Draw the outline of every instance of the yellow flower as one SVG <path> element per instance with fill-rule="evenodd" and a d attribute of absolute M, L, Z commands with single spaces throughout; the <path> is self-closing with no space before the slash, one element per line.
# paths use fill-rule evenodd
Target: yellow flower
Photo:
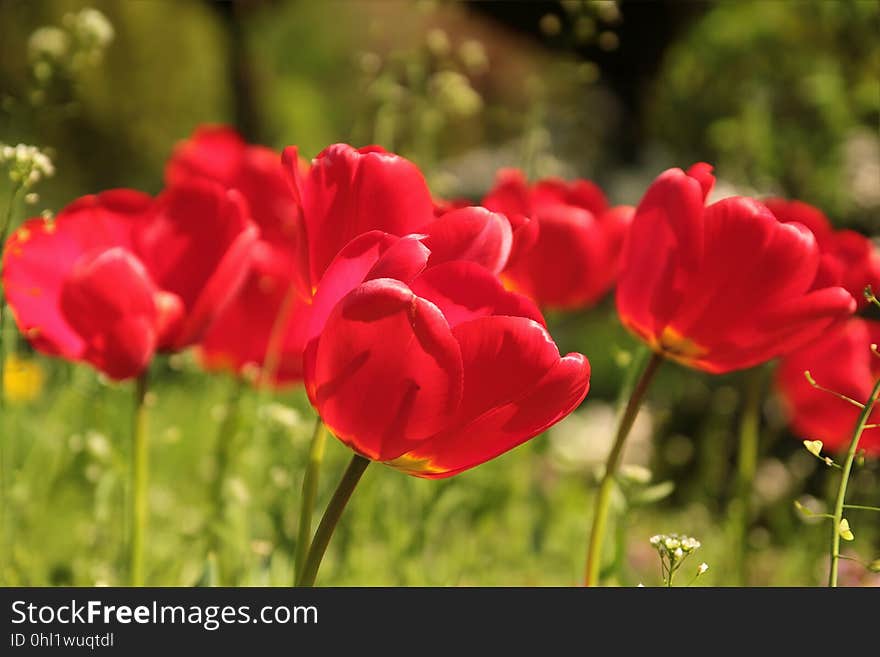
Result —
<path fill-rule="evenodd" d="M 3 391 L 5 399 L 14 403 L 20 403 L 32 401 L 41 394 L 45 378 L 44 372 L 37 361 L 20 357 L 15 354 L 11 354 L 6 357 L 3 375 Z"/>

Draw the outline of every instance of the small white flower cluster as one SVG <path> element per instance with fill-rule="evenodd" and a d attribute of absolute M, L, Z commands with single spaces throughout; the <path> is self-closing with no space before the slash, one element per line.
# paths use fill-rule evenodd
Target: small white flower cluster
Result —
<path fill-rule="evenodd" d="M 14 184 L 21 185 L 24 189 L 28 189 L 45 177 L 51 177 L 55 171 L 53 163 L 45 153 L 35 146 L 20 144 L 15 146 L 0 144 L 0 166 L 8 168 L 9 172 L 9 178 Z"/>
<path fill-rule="evenodd" d="M 68 33 L 56 26 L 45 26 L 37 29 L 31 34 L 28 40 L 28 56 L 34 62 L 42 59 L 59 60 L 66 56 L 70 49 L 70 37 Z"/>
<path fill-rule="evenodd" d="M 62 20 L 62 26 L 44 26 L 37 29 L 30 35 L 28 42 L 28 54 L 37 80 L 46 84 L 58 71 L 71 72 L 98 63 L 101 59 L 105 50 L 113 40 L 115 36 L 114 28 L 104 14 L 94 8 L 84 8 L 78 12 L 66 14 Z"/>
<path fill-rule="evenodd" d="M 87 49 L 94 50 L 103 50 L 112 42 L 115 36 L 115 31 L 112 25 L 103 13 L 93 8 L 85 8 L 78 12 L 66 14 L 63 19 L 63 24 L 74 36 L 80 44 Z"/>
<path fill-rule="evenodd" d="M 656 549 L 660 557 L 663 575 L 667 585 L 671 585 L 672 577 L 688 556 L 701 547 L 700 541 L 692 537 L 672 533 L 674 534 L 660 534 L 652 536 L 649 540 L 650 544 Z M 698 567 L 697 576 L 701 575 L 708 570 L 708 565 L 704 563 Z"/>

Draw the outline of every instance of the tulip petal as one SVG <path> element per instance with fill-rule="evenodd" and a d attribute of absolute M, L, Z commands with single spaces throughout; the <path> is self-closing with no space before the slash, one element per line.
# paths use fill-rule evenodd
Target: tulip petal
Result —
<path fill-rule="evenodd" d="M 367 280 L 382 278 L 392 278 L 407 283 L 424 269 L 428 256 L 427 250 L 417 237 L 400 238 L 380 231 L 371 231 L 357 237 L 347 244 L 328 267 L 317 289 L 312 303 L 306 342 L 320 334 L 328 317 L 338 302 L 347 294 Z"/>
<path fill-rule="evenodd" d="M 417 295 L 430 301 L 441 310 L 451 327 L 476 318 L 492 315 L 506 315 L 529 318 L 543 326 L 544 320 L 539 310 L 531 300 L 523 295 L 506 290 L 490 272 L 476 263 L 464 261 L 455 261 L 429 268 L 412 282 L 411 288 Z"/>
<path fill-rule="evenodd" d="M 431 303 L 418 297 L 403 283 L 389 279 L 375 279 L 358 287 L 337 304 L 327 321 L 314 350 L 314 365 L 307 377 L 307 388 L 319 414 L 334 434 L 356 451 L 372 459 L 383 460 L 392 459 L 407 451 L 415 444 L 440 430 L 456 412 L 461 401 L 462 366 L 460 349 L 440 311 Z"/>
<path fill-rule="evenodd" d="M 637 220 L 641 216 L 650 217 L 652 221 L 664 222 L 673 233 L 681 267 L 693 271 L 702 263 L 703 249 L 703 227 L 704 193 L 705 177 L 699 180 L 686 174 L 679 169 L 669 169 L 658 177 L 645 193 L 637 208 Z"/>
<path fill-rule="evenodd" d="M 200 345 L 200 353 L 203 364 L 210 369 L 231 369 L 239 373 L 249 366 L 263 368 L 267 360 L 267 352 L 273 332 L 282 321 L 289 327 L 301 327 L 308 323 L 311 307 L 296 295 L 288 300 L 291 284 L 289 276 L 291 265 L 289 253 L 263 241 L 254 247 L 252 268 L 239 292 L 216 317 Z M 280 385 L 297 381 L 302 378 L 305 331 L 289 330 L 275 348 L 278 352 L 271 377 L 273 383 Z M 288 316 L 282 320 L 279 316 L 286 304 Z"/>
<path fill-rule="evenodd" d="M 512 244 L 507 264 L 508 269 L 514 267 L 531 251 L 538 240 L 540 228 L 539 221 L 535 218 L 530 217 L 520 214 L 513 213 L 506 215 L 510 223 L 512 230 Z"/>
<path fill-rule="evenodd" d="M 191 137 L 177 144 L 166 167 L 165 175 L 166 185 L 173 186 L 187 182 L 194 178 L 209 178 L 228 187 L 234 187 L 241 171 L 241 160 L 247 145 L 234 129 L 220 125 L 207 125 L 198 127 Z"/>
<path fill-rule="evenodd" d="M 132 248 L 132 228 L 143 220 L 153 201 L 149 196 L 133 190 L 120 189 L 82 198 L 63 209 L 52 222 L 39 218 L 30 219 L 11 235 L 5 246 L 3 260 L 3 281 L 5 293 L 20 330 L 37 349 L 47 354 L 78 358 L 84 347 L 82 340 L 64 319 L 59 306 L 61 290 L 68 273 L 82 254 L 93 250 L 117 246 Z"/>
<path fill-rule="evenodd" d="M 479 207 L 469 207 L 451 211 L 427 226 L 424 231 L 427 236 L 424 243 L 431 251 L 430 266 L 454 260 L 465 260 L 475 262 L 496 274 L 504 269 L 511 251 L 513 236 L 510 221 L 504 216 Z"/>
<path fill-rule="evenodd" d="M 769 209 L 780 222 L 796 222 L 805 226 L 814 234 L 819 245 L 824 250 L 828 247 L 833 239 L 833 229 L 828 219 L 819 209 L 799 201 L 789 201 L 779 198 L 770 198 L 763 201 L 764 205 Z"/>
<path fill-rule="evenodd" d="M 782 359 L 776 374 L 776 384 L 793 430 L 799 436 L 821 440 L 830 452 L 842 452 L 848 448 L 852 432 L 860 412 L 858 408 L 836 396 L 815 388 L 805 378 L 804 371 L 809 370 L 815 381 L 825 388 L 862 402 L 868 399 L 873 383 L 880 372 L 880 360 L 870 352 L 870 344 L 880 342 L 880 322 L 852 318 Z M 863 433 L 859 446 L 872 455 L 880 456 L 880 428 L 871 428 Z M 876 409 L 868 422 L 880 425 L 880 409 Z"/>
<path fill-rule="evenodd" d="M 671 321 L 677 331 L 698 343 L 710 341 L 720 332 L 742 323 L 751 323 L 755 315 L 762 309 L 776 306 L 785 300 L 797 297 L 808 291 L 816 277 L 820 260 L 819 250 L 812 233 L 801 225 L 780 223 L 761 203 L 745 197 L 731 197 L 709 206 L 704 215 L 705 249 L 714 256 L 706 259 L 688 286 L 687 300 Z"/>
<path fill-rule="evenodd" d="M 706 163 L 701 162 L 693 165 L 687 170 L 686 174 L 690 177 L 696 179 L 699 183 L 702 189 L 704 202 L 707 200 L 715 184 L 715 177 L 712 175 L 713 167 Z"/>
<path fill-rule="evenodd" d="M 585 397 L 589 386 L 590 365 L 582 354 L 571 354 L 561 359 L 555 345 L 543 327 L 525 318 L 488 317 L 461 324 L 452 330 L 461 346 L 464 365 L 465 389 L 460 411 L 451 427 L 389 464 L 416 476 L 433 478 L 450 476 L 494 458 L 539 434 L 576 408 Z"/>
<path fill-rule="evenodd" d="M 313 283 L 319 280 L 334 257 L 349 241 L 358 235 L 375 229 L 400 236 L 418 232 L 433 219 L 433 202 L 424 178 L 416 166 L 407 160 L 374 147 L 356 150 L 342 143 L 326 148 L 314 161 L 310 172 L 302 181 L 302 203 L 309 248 L 310 272 Z"/>
<path fill-rule="evenodd" d="M 811 342 L 853 313 L 856 307 L 855 301 L 847 291 L 839 287 L 821 289 L 788 301 L 757 315 L 747 324 L 732 332 L 726 332 L 713 346 L 710 358 L 697 360 L 696 365 L 709 372 L 720 373 L 750 367 L 778 356 L 784 355 Z"/>
<path fill-rule="evenodd" d="M 82 255 L 72 269 L 61 290 L 60 307 L 66 321 L 84 341 L 84 350 L 80 357 L 115 379 L 124 379 L 138 375 L 146 368 L 154 352 L 157 336 L 157 309 L 155 303 L 156 288 L 142 264 L 132 253 L 121 247 L 106 249 Z"/>
<path fill-rule="evenodd" d="M 577 207 L 587 211 L 594 215 L 599 215 L 607 211 L 608 207 L 607 199 L 604 193 L 596 184 L 586 180 L 576 180 L 569 183 L 561 179 L 549 178 L 539 181 L 534 185 L 531 196 L 532 213 L 552 205 L 561 205 Z"/>
<path fill-rule="evenodd" d="M 366 276 L 365 280 L 381 278 L 390 278 L 408 283 L 418 276 L 426 267 L 431 253 L 425 245 L 423 235 L 409 235 L 402 238 L 396 238 L 392 244 L 383 252 Z"/>
<path fill-rule="evenodd" d="M 869 285 L 876 293 L 880 288 L 880 250 L 870 239 L 852 230 L 841 230 L 834 235 L 834 253 L 841 264 L 841 283 L 856 299 L 861 308 L 867 306 L 869 302 L 864 298 L 864 289 Z"/>
<path fill-rule="evenodd" d="M 299 203 L 289 187 L 281 155 L 267 147 L 247 144 L 233 128 L 222 126 L 200 126 L 192 136 L 177 145 L 166 167 L 166 184 L 171 187 L 187 183 L 194 179 L 206 178 L 214 181 L 229 189 L 237 189 L 247 200 L 253 219 L 259 224 L 264 237 L 269 233 L 289 227 L 297 215 Z M 307 171 L 307 167 L 300 161 L 295 161 L 301 171 Z"/>
<path fill-rule="evenodd" d="M 515 288 L 526 294 L 543 306 L 558 308 L 571 308 L 590 302 L 594 302 L 605 293 L 613 281 L 616 262 L 606 250 L 606 237 L 601 226 L 589 211 L 572 206 L 556 205 L 545 208 L 538 214 L 540 229 L 537 240 L 528 254 L 506 272 L 506 276 L 513 282 Z"/>
<path fill-rule="evenodd" d="M 168 189 L 159 197 L 155 215 L 137 232 L 138 251 L 154 279 L 161 288 L 177 295 L 186 307 L 186 316 L 178 334 L 160 348 L 174 350 L 182 348 L 199 340 L 214 318 L 234 296 L 246 276 L 251 257 L 250 253 L 258 237 L 257 228 L 248 220 L 243 200 L 237 192 L 226 190 L 218 184 L 204 180 L 193 181 Z"/>
<path fill-rule="evenodd" d="M 531 216 L 532 208 L 528 183 L 523 172 L 517 169 L 502 169 L 497 172 L 495 184 L 492 189 L 482 201 L 482 206 L 494 212 L 502 213 L 508 216 L 515 214 L 527 216 Z"/>
<path fill-rule="evenodd" d="M 683 302 L 682 294 L 702 263 L 703 255 L 703 209 L 704 187 L 708 179 L 702 176 L 702 182 L 678 169 L 669 169 L 660 175 L 651 185 L 638 205 L 624 245 L 617 291 L 618 311 L 624 324 L 645 340 L 656 341 L 652 336 L 659 335 Z"/>

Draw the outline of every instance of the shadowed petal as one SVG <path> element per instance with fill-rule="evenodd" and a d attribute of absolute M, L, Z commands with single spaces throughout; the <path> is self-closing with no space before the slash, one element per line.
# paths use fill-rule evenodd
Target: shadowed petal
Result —
<path fill-rule="evenodd" d="M 120 247 L 82 255 L 72 269 L 61 290 L 60 307 L 66 321 L 84 341 L 84 348 L 81 357 L 116 380 L 137 376 L 146 368 L 156 348 L 158 314 L 155 302 L 157 291 L 145 268 L 132 253 Z"/>
<path fill-rule="evenodd" d="M 576 408 L 588 392 L 590 369 L 587 359 L 580 354 L 571 354 L 561 359 L 555 345 L 543 327 L 528 319 L 507 317 L 487 317 L 456 326 L 453 331 L 461 346 L 465 381 L 464 395 L 459 413 L 449 427 L 390 464 L 411 474 L 426 477 L 450 476 L 496 457 L 542 432 Z"/>
<path fill-rule="evenodd" d="M 327 321 L 314 350 L 314 365 L 307 379 L 307 389 L 320 415 L 334 434 L 355 450 L 371 458 L 381 460 L 393 459 L 442 428 L 457 411 L 461 399 L 462 383 L 461 351 L 437 306 L 415 296 L 405 284 L 388 279 L 377 279 L 363 284 L 337 304 Z"/>
<path fill-rule="evenodd" d="M 414 280 L 411 287 L 414 292 L 439 307 L 450 326 L 455 326 L 463 322 L 480 317 L 491 315 L 505 315 L 526 317 L 544 325 L 544 320 L 536 305 L 526 296 L 506 290 L 490 272 L 476 263 L 463 261 L 454 261 L 431 267 Z"/>
<path fill-rule="evenodd" d="M 160 346 L 164 349 L 177 350 L 200 340 L 214 318 L 233 297 L 244 280 L 251 262 L 251 251 L 258 238 L 257 227 L 249 221 L 241 196 L 236 191 L 228 191 L 216 183 L 199 180 L 168 189 L 159 197 L 155 215 L 136 233 L 138 252 L 159 287 L 178 295 L 187 311 L 178 333 Z"/>

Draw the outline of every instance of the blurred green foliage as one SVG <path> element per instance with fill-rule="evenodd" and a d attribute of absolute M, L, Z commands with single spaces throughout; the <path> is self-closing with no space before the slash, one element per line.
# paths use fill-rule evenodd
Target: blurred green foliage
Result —
<path fill-rule="evenodd" d="M 818 205 L 840 224 L 854 224 L 873 230 L 880 228 L 877 160 L 880 114 L 880 4 L 871 0 L 772 2 L 749 0 L 719 3 L 668 51 L 654 87 L 648 119 L 651 133 L 664 142 L 676 157 L 688 160 L 703 159 L 714 163 L 722 178 L 766 192 L 773 191 Z M 861 188 L 853 183 L 861 171 L 870 177 Z M 861 152 L 858 140 L 868 142 Z M 869 155 L 859 157 L 866 147 Z"/>
<path fill-rule="evenodd" d="M 319 576 L 320 585 L 570 585 L 581 579 L 587 528 L 586 515 L 595 483 L 588 470 L 563 470 L 544 437 L 454 479 L 435 481 L 415 479 L 380 465 L 371 465 L 340 525 Z M 206 377 L 189 359 L 174 358 L 174 370 L 160 362 L 150 413 L 152 464 L 147 582 L 165 585 L 195 585 L 203 581 L 213 553 L 219 566 L 215 582 L 239 585 L 291 585 L 299 491 L 313 419 L 301 391 L 259 403 L 257 393 L 248 390 L 241 399 L 239 428 L 231 446 L 232 459 L 222 491 L 223 510 L 216 528 L 211 490 L 217 434 L 233 382 L 223 376 Z M 108 385 L 88 370 L 55 363 L 46 392 L 34 403 L 15 406 L 7 418 L 2 481 L 5 553 L 0 576 L 5 585 L 85 585 L 126 583 L 127 471 L 131 385 Z M 692 569 L 705 560 L 711 567 L 699 585 L 732 584 L 725 510 L 726 491 L 714 498 L 713 486 L 725 487 L 729 472 L 712 473 L 711 454 L 696 456 L 689 466 L 704 480 L 677 502 L 633 505 L 616 533 L 624 559 L 618 584 L 659 583 L 659 563 L 647 539 L 655 533 L 684 527 L 703 542 Z M 761 521 L 754 531 L 753 582 L 763 585 L 813 585 L 824 581 L 822 556 L 827 542 L 825 527 L 806 524 L 795 516 L 788 493 L 770 504 L 758 494 Z M 332 439 L 321 475 L 318 510 L 325 506 L 351 452 Z M 691 437 L 712 452 L 731 444 L 730 432 L 736 409 L 722 410 L 715 429 L 704 427 Z M 877 539 L 877 527 L 868 514 L 849 513 L 862 545 Z M 813 463 L 796 452 L 780 468 L 801 471 Z M 872 481 L 858 477 L 851 498 L 867 499 Z M 682 372 L 671 366 L 657 388 L 665 390 Z M 670 400 L 661 391 L 652 404 L 658 410 Z M 215 530 L 221 538 L 219 550 L 210 541 Z M 713 458 L 725 462 L 724 448 Z M 685 571 L 680 578 L 683 584 L 693 575 Z"/>

